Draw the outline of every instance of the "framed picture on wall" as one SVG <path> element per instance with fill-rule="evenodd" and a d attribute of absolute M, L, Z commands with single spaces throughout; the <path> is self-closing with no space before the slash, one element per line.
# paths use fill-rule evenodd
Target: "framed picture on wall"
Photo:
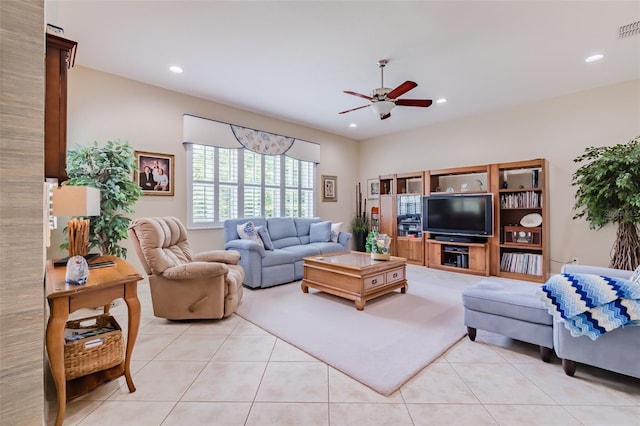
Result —
<path fill-rule="evenodd" d="M 139 151 L 135 151 L 136 162 L 138 169 L 136 180 L 144 195 L 174 196 L 174 155 Z"/>
<path fill-rule="evenodd" d="M 379 197 L 380 193 L 380 183 L 379 179 L 375 178 L 373 179 L 368 179 L 367 182 L 367 198 L 370 199 L 376 199 Z"/>
<path fill-rule="evenodd" d="M 322 202 L 337 202 L 337 176 L 322 175 L 321 179 L 322 187 Z"/>

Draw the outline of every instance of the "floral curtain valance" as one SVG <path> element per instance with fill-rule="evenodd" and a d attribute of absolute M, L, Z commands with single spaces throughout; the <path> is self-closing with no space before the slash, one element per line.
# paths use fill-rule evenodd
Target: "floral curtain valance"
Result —
<path fill-rule="evenodd" d="M 231 128 L 237 140 L 246 148 L 257 153 L 269 155 L 278 155 L 286 153 L 290 149 L 294 142 L 293 138 L 283 136 L 234 125 L 230 125 Z"/>
<path fill-rule="evenodd" d="M 228 148 L 245 148 L 260 154 L 271 155 L 285 154 L 290 157 L 319 164 L 320 156 L 320 145 L 315 143 L 236 125 L 199 117 L 188 114 L 183 114 L 183 143 L 193 143 Z"/>

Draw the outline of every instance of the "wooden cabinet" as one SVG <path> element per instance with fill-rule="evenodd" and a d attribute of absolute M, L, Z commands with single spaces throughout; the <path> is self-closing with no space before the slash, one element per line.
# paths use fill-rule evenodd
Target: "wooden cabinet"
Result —
<path fill-rule="evenodd" d="M 66 141 L 67 125 L 67 71 L 73 65 L 77 43 L 73 41 L 52 34 L 46 33 L 46 42 L 45 123 L 44 135 L 45 143 L 44 168 L 45 178 L 57 178 L 60 183 L 67 179 L 66 168 L 66 161 L 67 145 Z"/>
<path fill-rule="evenodd" d="M 548 208 L 546 182 L 547 164 L 545 158 L 505 163 L 499 163 L 380 176 L 380 232 L 392 236 L 392 255 L 405 258 L 412 263 L 423 264 L 429 267 L 486 276 L 491 275 L 537 282 L 543 282 L 547 279 L 549 270 L 549 239 Z M 444 194 L 493 194 L 493 235 L 488 237 L 477 237 L 468 242 L 436 240 L 432 235 L 407 235 L 407 229 L 401 221 L 408 214 L 415 211 L 422 217 L 422 203 L 416 203 L 423 195 Z"/>
<path fill-rule="evenodd" d="M 488 243 L 469 243 L 447 242 L 430 239 L 427 240 L 428 252 L 428 267 L 436 269 L 440 269 L 458 272 L 462 272 L 479 275 L 489 276 L 489 272 L 490 252 Z"/>
<path fill-rule="evenodd" d="M 524 161 L 496 164 L 494 172 L 496 176 L 494 184 L 495 198 L 495 227 L 497 231 L 492 243 L 492 274 L 503 277 L 540 282 L 546 281 L 549 269 L 548 252 L 548 212 L 546 188 L 546 159 L 535 159 Z"/>
<path fill-rule="evenodd" d="M 398 236 L 396 242 L 396 256 L 406 258 L 408 263 L 424 265 L 424 252 L 423 239 L 418 237 L 402 237 Z"/>
<path fill-rule="evenodd" d="M 379 233 L 389 235 L 392 240 L 390 251 L 392 255 L 406 258 L 408 262 L 424 266 L 424 249 L 422 235 L 421 210 L 421 200 L 423 188 L 423 172 L 414 172 L 380 176 L 379 221 Z"/>

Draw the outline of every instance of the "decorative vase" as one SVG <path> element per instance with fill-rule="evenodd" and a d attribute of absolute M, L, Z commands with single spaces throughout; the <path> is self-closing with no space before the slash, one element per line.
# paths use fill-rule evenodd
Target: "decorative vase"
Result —
<path fill-rule="evenodd" d="M 378 234 L 375 238 L 372 245 L 371 252 L 371 258 L 374 260 L 390 260 L 390 248 L 391 238 L 386 234 Z"/>

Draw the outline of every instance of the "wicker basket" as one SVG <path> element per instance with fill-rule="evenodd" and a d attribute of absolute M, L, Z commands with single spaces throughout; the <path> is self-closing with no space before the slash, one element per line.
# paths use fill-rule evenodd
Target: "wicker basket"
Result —
<path fill-rule="evenodd" d="M 124 358 L 124 340 L 121 329 L 115 318 L 107 314 L 103 314 L 76 320 L 68 321 L 66 326 L 67 330 L 64 335 L 87 332 L 94 329 L 110 329 L 111 331 L 106 330 L 94 335 L 70 341 L 71 337 L 65 337 L 64 352 L 65 378 L 69 380 L 113 367 L 123 362 Z"/>

